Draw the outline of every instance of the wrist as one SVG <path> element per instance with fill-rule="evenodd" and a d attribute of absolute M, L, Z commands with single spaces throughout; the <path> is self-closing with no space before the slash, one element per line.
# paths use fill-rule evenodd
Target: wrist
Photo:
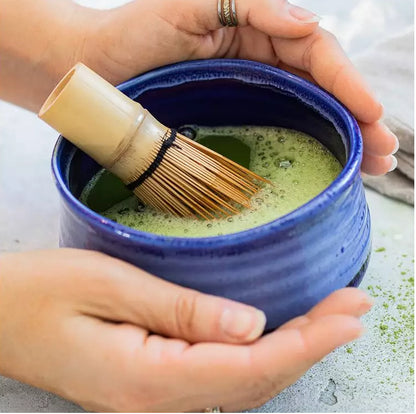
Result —
<path fill-rule="evenodd" d="M 94 22 L 86 32 L 80 61 L 81 61 L 109 82 L 115 85 L 127 80 L 134 76 L 158 66 L 164 62 L 165 56 L 159 45 L 165 38 L 164 31 L 156 14 L 152 12 L 153 3 L 149 2 L 136 0 L 117 8 L 101 11 L 101 15 Z M 148 42 L 152 43 L 150 48 Z"/>
<path fill-rule="evenodd" d="M 69 0 L 21 0 L 17 8 L 14 0 L 3 0 L 0 15 L 2 23 L 0 30 L 0 98 L 10 101 L 33 111 L 37 111 L 43 102 L 62 76 L 80 59 L 88 30 L 92 27 L 91 22 L 100 11 L 85 8 Z"/>
<path fill-rule="evenodd" d="M 51 5 L 57 0 L 48 0 L 48 15 L 46 21 L 50 23 L 46 30 L 46 39 L 47 47 L 40 60 L 33 58 L 32 62 L 39 65 L 39 69 L 48 76 L 54 86 L 67 72 L 76 63 L 82 59 L 83 51 L 89 36 L 89 32 L 93 29 L 96 16 L 100 11 L 87 8 L 79 5 L 69 0 L 59 0 L 57 5 Z"/>
<path fill-rule="evenodd" d="M 79 60 L 97 73 L 109 82 L 116 85 L 129 78 L 129 69 L 125 61 L 119 54 L 123 53 L 123 58 L 127 57 L 124 43 L 128 34 L 123 29 L 125 26 L 119 17 L 122 16 L 125 6 L 114 9 L 102 10 L 100 16 L 91 16 L 92 21 L 82 33 L 82 46 L 79 51 Z M 136 22 L 140 27 L 140 16 Z"/>

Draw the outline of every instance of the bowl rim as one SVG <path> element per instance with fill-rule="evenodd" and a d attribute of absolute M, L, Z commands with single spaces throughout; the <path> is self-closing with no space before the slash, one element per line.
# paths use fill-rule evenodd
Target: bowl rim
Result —
<path fill-rule="evenodd" d="M 181 62 L 152 70 L 122 83 L 117 87 L 123 92 L 130 88 L 134 88 L 141 93 L 158 88 L 171 87 L 194 81 L 208 81 L 218 79 L 236 79 L 245 83 L 279 89 L 292 94 L 306 105 L 311 106 L 336 127 L 336 122 L 330 110 L 343 124 L 346 135 L 337 128 L 341 136 L 345 136 L 349 140 L 350 148 L 346 164 L 337 178 L 323 191 L 306 203 L 294 210 L 270 222 L 243 231 L 218 236 L 190 237 L 167 236 L 136 230 L 110 220 L 82 204 L 71 192 L 66 184 L 59 166 L 59 158 L 65 144 L 73 145 L 63 137 L 59 136 L 52 153 L 51 166 L 56 185 L 66 203 L 92 225 L 111 236 L 118 236 L 140 245 L 168 249 L 190 249 L 232 247 L 263 238 L 278 231 L 285 230 L 291 226 L 320 213 L 343 194 L 348 189 L 359 174 L 363 150 L 361 134 L 357 123 L 349 111 L 333 96 L 319 87 L 293 74 L 268 65 L 252 61 L 233 59 L 211 59 Z"/>

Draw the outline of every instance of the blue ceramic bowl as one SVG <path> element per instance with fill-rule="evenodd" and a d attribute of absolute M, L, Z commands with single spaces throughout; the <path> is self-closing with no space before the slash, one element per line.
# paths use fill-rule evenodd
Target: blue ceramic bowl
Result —
<path fill-rule="evenodd" d="M 274 329 L 286 321 L 303 313 L 336 289 L 359 284 L 367 267 L 370 250 L 370 218 L 359 170 L 362 153 L 362 143 L 359 128 L 350 113 L 334 98 L 319 88 L 291 74 L 262 64 L 239 60 L 211 60 L 187 62 L 160 68 L 123 83 L 119 88 L 130 97 L 138 101 L 167 126 L 176 127 L 186 124 L 213 125 L 270 125 L 296 129 L 316 137 L 345 165 L 340 175 L 327 189 L 305 205 L 277 220 L 243 232 L 215 237 L 197 238 L 175 238 L 136 231 L 106 219 L 79 202 L 78 198 L 85 185 L 100 168 L 95 162 L 62 137 L 58 139 L 53 155 L 52 167 L 62 202 L 60 236 L 60 246 L 97 250 L 122 259 L 165 279 L 200 291 L 222 296 L 250 304 L 265 311 L 267 318 L 266 330 Z"/>

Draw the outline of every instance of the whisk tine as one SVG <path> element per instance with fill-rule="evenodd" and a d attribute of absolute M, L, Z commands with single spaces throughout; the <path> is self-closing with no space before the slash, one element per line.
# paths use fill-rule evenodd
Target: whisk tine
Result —
<path fill-rule="evenodd" d="M 172 185 L 169 188 L 165 187 L 167 183 L 166 177 L 163 178 L 163 182 L 159 177 L 155 177 L 153 180 L 159 184 L 160 188 L 164 188 L 174 196 L 172 199 L 178 209 L 184 210 L 188 210 L 190 208 L 197 214 L 207 219 L 208 219 L 204 213 L 203 208 L 195 202 L 184 194 L 183 193 L 181 188 L 176 188 L 176 186 Z M 184 216 L 189 215 L 187 214 L 183 214 Z M 212 214 L 210 218 L 213 218 Z"/>
<path fill-rule="evenodd" d="M 180 177 L 184 179 L 184 187 L 180 187 L 185 188 L 194 195 L 199 202 L 210 207 L 213 211 L 218 210 L 219 212 L 223 212 L 226 216 L 230 216 L 230 212 L 237 214 L 239 210 L 220 197 L 214 192 L 196 180 L 191 176 L 186 174 L 182 171 L 174 164 L 167 162 L 162 166 L 172 178 Z M 228 210 L 221 209 L 221 206 L 222 206 Z"/>
<path fill-rule="evenodd" d="M 162 203 L 159 197 L 155 192 L 149 191 L 148 190 L 148 186 L 144 186 L 139 190 L 141 191 L 135 191 L 136 195 L 146 204 L 149 204 L 154 206 L 159 209 L 161 209 L 165 206 L 167 211 L 177 216 L 181 216 L 175 211 L 177 210 L 172 209 L 170 205 Z"/>
<path fill-rule="evenodd" d="M 217 161 L 209 158 L 200 153 L 192 147 L 189 147 L 190 152 L 188 156 L 198 163 L 202 164 L 205 168 L 219 176 L 226 181 L 246 192 L 253 194 L 258 191 L 258 186 L 257 186 L 247 179 L 238 175 L 232 170 L 226 168 Z"/>
<path fill-rule="evenodd" d="M 195 144 L 199 145 L 205 150 L 211 151 L 210 156 L 211 157 L 206 157 L 200 149 L 188 144 L 190 140 L 185 137 L 184 136 L 184 140 L 181 139 L 181 148 L 187 148 L 193 156 L 199 159 L 203 160 L 203 162 L 216 168 L 219 168 L 224 171 L 228 171 L 226 172 L 235 179 L 240 180 L 246 183 L 250 186 L 256 187 L 247 175 L 246 170 L 255 176 L 257 176 L 249 170 L 247 170 L 238 164 L 234 163 L 221 155 L 214 152 L 205 147 L 204 147 L 197 143 L 191 142 Z M 214 158 L 212 155 L 213 154 L 222 158 L 220 159 Z M 236 170 L 238 173 L 237 175 Z"/>
<path fill-rule="evenodd" d="M 214 151 L 188 138 L 181 134 L 178 134 L 178 137 L 180 137 L 180 141 L 183 141 L 195 148 L 199 151 L 205 154 L 210 155 L 213 159 L 220 160 L 223 164 L 228 166 L 231 169 L 233 169 L 241 174 L 245 174 L 255 180 L 261 181 L 266 183 L 271 184 L 271 182 L 237 163 Z"/>
<path fill-rule="evenodd" d="M 178 134 L 174 145 L 170 146 L 164 154 L 162 161 L 152 175 L 136 188 L 135 192 L 144 202 L 152 205 L 156 208 L 180 216 L 194 216 L 208 220 L 219 216 L 226 217 L 240 212 L 238 205 L 250 208 L 250 198 L 260 189 L 255 181 L 268 182 L 245 168 L 179 134 Z M 171 133 L 169 130 L 150 151 L 145 164 L 150 165 L 159 155 L 164 142 Z M 130 181 L 135 182 L 143 173 L 142 168 L 131 175 Z"/>
<path fill-rule="evenodd" d="M 177 165 L 177 167 L 190 174 L 195 178 L 199 179 L 203 182 L 215 189 L 223 193 L 231 198 L 235 197 L 234 201 L 239 202 L 243 202 L 249 199 L 245 194 L 225 181 L 214 171 L 214 172 L 206 167 L 204 163 L 196 162 L 194 158 L 188 156 L 183 151 L 176 151 L 169 154 L 165 157 Z"/>
<path fill-rule="evenodd" d="M 192 181 L 190 177 L 185 175 L 180 170 L 172 171 L 168 163 L 165 163 L 164 167 L 164 174 L 170 179 L 172 184 L 175 184 L 173 180 L 177 180 L 178 187 L 192 198 L 195 199 L 200 200 L 199 204 L 203 207 L 212 210 L 218 209 L 218 211 L 226 216 L 228 216 L 230 213 L 223 209 L 220 205 L 224 205 L 231 210 L 235 210 L 232 206 L 224 202 L 218 197 L 218 204 L 214 203 L 211 199 L 217 195 L 212 194 L 210 199 L 203 193 L 204 187 L 200 184 L 198 182 Z M 205 210 L 208 212 L 210 210 Z M 213 218 L 212 214 L 210 214 Z"/>
<path fill-rule="evenodd" d="M 193 179 L 198 179 L 200 182 L 204 182 L 206 186 L 211 188 L 225 195 L 229 198 L 237 202 L 242 203 L 246 202 L 248 200 L 247 196 L 236 190 L 231 186 L 219 179 L 216 175 L 195 166 L 189 163 L 186 170 L 190 173 L 192 173 Z"/>

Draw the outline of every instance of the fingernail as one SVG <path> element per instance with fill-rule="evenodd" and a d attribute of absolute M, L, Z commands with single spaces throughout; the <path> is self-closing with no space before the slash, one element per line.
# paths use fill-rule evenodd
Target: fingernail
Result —
<path fill-rule="evenodd" d="M 374 304 L 374 300 L 372 298 L 368 297 L 366 297 L 360 305 L 358 311 L 360 316 L 361 316 L 367 313 L 371 309 Z"/>
<path fill-rule="evenodd" d="M 392 153 L 392 155 L 396 154 L 400 147 L 400 144 L 397 136 L 393 133 L 391 133 L 395 138 L 396 140 L 395 147 Z"/>
<path fill-rule="evenodd" d="M 266 321 L 265 313 L 257 309 L 247 310 L 237 310 L 225 309 L 221 317 L 220 322 L 221 327 L 224 333 L 235 338 L 249 340 L 247 341 L 253 340 L 260 336 L 264 329 Z"/>
<path fill-rule="evenodd" d="M 358 331 L 356 336 L 356 340 L 357 339 L 361 337 L 365 334 L 367 330 L 366 329 L 362 324 Z"/>
<path fill-rule="evenodd" d="M 383 104 L 381 103 L 379 103 L 379 104 L 381 108 L 381 117 L 379 118 L 383 118 L 385 112 L 385 108 Z"/>
<path fill-rule="evenodd" d="M 289 12 L 292 16 L 293 17 L 303 23 L 313 23 L 321 21 L 321 17 L 310 11 L 306 9 L 296 6 L 289 4 Z"/>
<path fill-rule="evenodd" d="M 394 154 L 399 150 L 400 145 L 398 137 L 395 135 L 387 125 L 383 123 L 382 125 L 386 133 L 392 136 L 395 141 L 395 146 L 391 154 L 393 155 Z"/>
<path fill-rule="evenodd" d="M 391 160 L 391 166 L 389 170 L 387 171 L 390 172 L 396 169 L 398 162 L 396 157 L 392 155 L 390 156 Z"/>
<path fill-rule="evenodd" d="M 351 325 L 354 325 L 350 327 L 355 331 L 354 333 L 354 337 L 355 339 L 359 338 L 366 333 L 366 329 L 360 319 L 356 319 L 354 323 Z"/>
<path fill-rule="evenodd" d="M 345 323 L 342 328 L 346 330 L 345 335 L 346 333 L 346 335 L 342 341 L 342 344 L 345 344 L 355 340 L 361 337 L 366 331 L 366 330 L 361 321 L 359 318 L 352 318 L 350 319 L 345 321 Z"/>

